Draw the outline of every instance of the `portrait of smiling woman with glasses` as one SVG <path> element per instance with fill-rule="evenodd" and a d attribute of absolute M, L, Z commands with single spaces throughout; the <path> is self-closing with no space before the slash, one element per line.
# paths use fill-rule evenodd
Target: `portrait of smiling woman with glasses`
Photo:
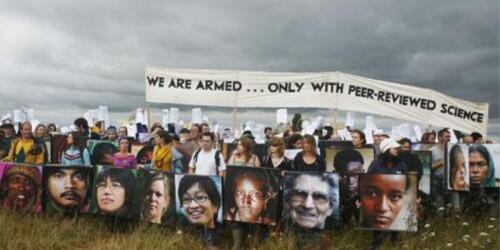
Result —
<path fill-rule="evenodd" d="M 222 204 L 220 186 L 216 185 L 215 181 L 210 176 L 188 175 L 176 175 L 176 188 L 179 202 L 178 207 L 182 212 L 182 219 L 186 220 L 189 224 L 200 225 L 209 228 L 215 228 L 217 222 L 219 209 L 220 209 Z M 177 180 L 181 177 L 180 181 Z"/>

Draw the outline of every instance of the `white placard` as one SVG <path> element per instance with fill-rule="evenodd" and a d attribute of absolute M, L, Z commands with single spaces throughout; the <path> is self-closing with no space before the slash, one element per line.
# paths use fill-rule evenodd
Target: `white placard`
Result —
<path fill-rule="evenodd" d="M 284 156 L 289 159 L 291 160 L 295 160 L 294 159 L 299 152 L 302 152 L 302 149 L 288 149 L 284 151 Z"/>
<path fill-rule="evenodd" d="M 94 126 L 93 118 L 92 117 L 92 113 L 90 111 L 86 111 L 83 115 L 83 117 L 86 121 L 87 120 L 89 126 L 92 127 Z"/>
<path fill-rule="evenodd" d="M 98 121 L 106 121 L 106 119 L 108 115 L 108 107 L 106 106 L 99 106 L 98 109 Z"/>
<path fill-rule="evenodd" d="M 163 127 L 167 127 L 167 126 L 169 122 L 169 110 L 167 109 L 163 109 L 161 110 L 162 116 L 162 125 Z"/>
<path fill-rule="evenodd" d="M 198 124 L 202 122 L 202 109 L 200 108 L 193 108 L 192 111 L 192 117 L 191 121 L 193 124 L 198 123 Z"/>
<path fill-rule="evenodd" d="M 348 127 L 353 128 L 355 123 L 355 113 L 351 112 L 347 112 L 346 117 L 345 126 Z"/>
<path fill-rule="evenodd" d="M 169 123 L 172 123 L 177 124 L 179 120 L 179 109 L 174 107 L 171 107 L 170 110 L 169 119 Z"/>
<path fill-rule="evenodd" d="M 448 129 L 448 130 L 450 134 L 450 143 L 453 143 L 454 144 L 459 142 L 457 137 L 456 136 L 456 135 L 452 129 Z"/>
<path fill-rule="evenodd" d="M 365 135 L 366 144 L 372 144 L 374 143 L 373 136 L 373 130 L 369 128 L 365 128 L 363 131 Z"/>
<path fill-rule="evenodd" d="M 422 137 L 423 134 L 421 129 L 420 126 L 416 125 L 415 124 L 414 129 L 416 140 L 417 141 L 419 141 Z"/>
<path fill-rule="evenodd" d="M 127 136 L 130 136 L 135 138 L 137 131 L 137 125 L 135 124 L 131 124 L 133 125 L 128 125 L 127 128 Z"/>
<path fill-rule="evenodd" d="M 32 128 L 32 132 L 35 132 L 36 127 L 40 124 L 40 121 L 35 119 L 31 121 Z"/>
<path fill-rule="evenodd" d="M 11 113 L 7 113 L 7 114 L 2 116 L 1 123 L 1 124 L 8 123 L 12 123 L 12 115 Z"/>
<path fill-rule="evenodd" d="M 397 140 L 399 139 L 406 138 L 411 138 L 411 129 L 409 124 L 408 123 L 404 123 L 399 126 L 399 137 L 393 138 Z"/>
<path fill-rule="evenodd" d="M 145 110 L 141 108 L 137 108 L 136 113 L 136 120 L 135 122 L 137 123 L 146 124 L 146 114 Z"/>
<path fill-rule="evenodd" d="M 25 118 L 25 120 L 31 121 L 34 120 L 34 109 L 26 108 L 22 108 L 23 113 Z"/>
<path fill-rule="evenodd" d="M 15 123 L 24 122 L 25 117 L 24 119 L 23 112 L 21 110 L 17 109 L 16 108 L 13 112 L 14 116 L 14 121 Z"/>
<path fill-rule="evenodd" d="M 376 130 L 378 129 L 376 125 L 375 124 L 373 116 L 366 116 L 365 119 L 365 125 L 366 125 L 365 127 L 372 130 Z"/>
<path fill-rule="evenodd" d="M 276 112 L 276 120 L 278 124 L 282 123 L 286 124 L 288 122 L 287 113 L 287 109 L 277 109 Z"/>

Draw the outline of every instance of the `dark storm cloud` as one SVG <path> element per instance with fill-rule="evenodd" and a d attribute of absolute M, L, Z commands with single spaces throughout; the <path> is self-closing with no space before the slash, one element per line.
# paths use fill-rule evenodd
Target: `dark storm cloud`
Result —
<path fill-rule="evenodd" d="M 493 0 L 467 1 L 276 1 L 202 1 L 198 2 L 174 1 L 137 1 L 84 1 L 80 2 L 54 1 L 12 1 L 0 3 L 0 53 L 0 81 L 2 105 L 0 110 L 2 114 L 22 105 L 52 109 L 74 107 L 82 109 L 93 108 L 100 104 L 107 105 L 113 111 L 125 112 L 143 105 L 144 99 L 143 75 L 146 66 L 277 71 L 341 71 L 373 78 L 430 88 L 461 99 L 490 103 L 490 116 L 499 117 L 499 45 L 498 2 Z"/>

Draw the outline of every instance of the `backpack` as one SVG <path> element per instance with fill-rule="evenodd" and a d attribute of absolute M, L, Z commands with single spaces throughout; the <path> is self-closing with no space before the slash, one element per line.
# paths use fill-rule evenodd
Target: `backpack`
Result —
<path fill-rule="evenodd" d="M 217 175 L 219 173 L 220 161 L 220 151 L 218 150 L 216 150 L 215 155 L 216 171 Z M 197 163 L 198 156 L 202 149 L 198 149 L 195 153 L 193 157 L 193 163 L 196 167 L 196 161 Z"/>

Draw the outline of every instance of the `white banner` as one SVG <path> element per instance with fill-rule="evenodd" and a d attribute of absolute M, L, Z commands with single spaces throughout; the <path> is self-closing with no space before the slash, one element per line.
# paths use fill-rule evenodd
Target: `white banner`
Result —
<path fill-rule="evenodd" d="M 469 133 L 475 131 L 486 134 L 487 130 L 489 105 L 485 103 L 475 103 L 451 97 L 433 90 L 367 78 L 340 72 L 288 73 L 216 70 L 199 70 L 155 68 L 146 68 L 145 79 L 146 102 L 161 103 L 230 107 L 293 108 L 318 108 L 335 109 L 358 112 L 363 112 L 442 127 L 447 127 Z"/>

